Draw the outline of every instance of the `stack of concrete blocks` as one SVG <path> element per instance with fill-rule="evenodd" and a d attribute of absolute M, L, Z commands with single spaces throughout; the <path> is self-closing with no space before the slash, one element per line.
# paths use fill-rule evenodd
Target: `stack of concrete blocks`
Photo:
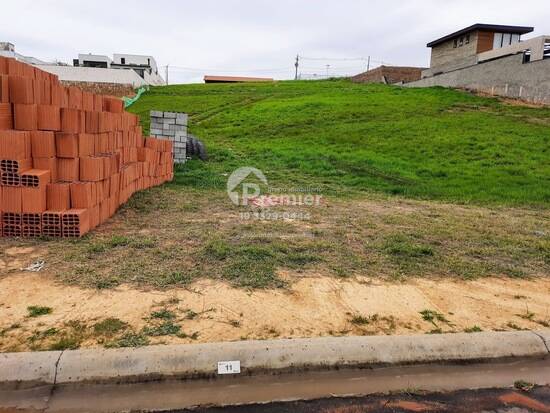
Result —
<path fill-rule="evenodd" d="M 168 139 L 174 142 L 174 163 L 186 163 L 186 154 L 188 115 L 184 113 L 164 112 L 151 110 L 150 113 L 150 135 L 153 137 Z"/>

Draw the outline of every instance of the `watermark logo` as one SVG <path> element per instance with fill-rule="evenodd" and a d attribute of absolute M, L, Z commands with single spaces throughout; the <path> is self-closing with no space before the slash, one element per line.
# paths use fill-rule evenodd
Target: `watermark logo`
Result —
<path fill-rule="evenodd" d="M 229 177 L 227 183 L 227 193 L 232 203 L 238 206 L 252 207 L 253 208 L 241 213 L 241 219 L 246 220 L 252 219 L 263 220 L 307 220 L 311 219 L 310 207 L 317 207 L 322 204 L 323 198 L 318 188 L 273 188 L 268 186 L 268 181 L 265 175 L 261 170 L 251 167 L 245 167 L 235 170 Z"/>
<path fill-rule="evenodd" d="M 253 175 L 262 183 L 266 185 L 268 184 L 267 179 L 262 171 L 256 168 L 250 167 L 243 167 L 234 171 L 229 177 L 227 183 L 227 192 L 229 197 L 234 204 L 238 206 L 241 205 L 246 206 L 251 205 L 253 201 L 259 197 L 261 193 L 260 185 L 253 182 L 247 182 L 247 178 L 251 175 Z"/>

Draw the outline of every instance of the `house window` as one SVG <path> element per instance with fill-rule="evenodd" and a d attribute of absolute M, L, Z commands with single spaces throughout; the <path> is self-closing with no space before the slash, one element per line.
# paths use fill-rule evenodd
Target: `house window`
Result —
<path fill-rule="evenodd" d="M 466 35 L 465 40 L 465 44 L 469 44 L 470 42 L 470 35 L 468 35 L 470 34 Z"/>
<path fill-rule="evenodd" d="M 147 60 L 149 67 L 151 63 L 150 62 L 150 58 L 148 58 Z"/>
<path fill-rule="evenodd" d="M 464 44 L 464 37 L 460 37 L 459 42 L 459 47 L 462 47 Z"/>
<path fill-rule="evenodd" d="M 122 65 L 126 64 L 126 62 L 125 58 L 121 58 L 121 64 L 124 64 Z"/>
<path fill-rule="evenodd" d="M 458 44 L 458 39 L 454 39 L 454 46 L 452 47 L 457 48 Z"/>

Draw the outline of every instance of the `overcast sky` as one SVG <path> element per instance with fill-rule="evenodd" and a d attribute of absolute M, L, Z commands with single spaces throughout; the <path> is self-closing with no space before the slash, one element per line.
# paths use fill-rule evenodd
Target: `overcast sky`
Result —
<path fill-rule="evenodd" d="M 205 74 L 268 76 L 284 80 L 294 76 L 294 60 L 297 53 L 306 58 L 320 59 L 302 61 L 301 73 L 323 75 L 328 71 L 330 75 L 359 73 L 367 66 L 365 61 L 349 59 L 372 57 L 373 65 L 379 65 L 381 61 L 396 65 L 429 66 L 429 52 L 425 43 L 477 22 L 486 23 L 535 26 L 535 33 L 531 35 L 550 34 L 550 22 L 547 1 L 537 0 L 399 0 L 389 1 L 331 0 L 198 0 L 164 1 L 118 0 L 68 1 L 5 0 L 1 6 L 0 40 L 15 43 L 17 52 L 48 61 L 58 60 L 70 63 L 80 53 L 112 54 L 123 53 L 154 55 L 164 75 L 164 66 L 170 64 L 170 83 L 199 82 Z"/>

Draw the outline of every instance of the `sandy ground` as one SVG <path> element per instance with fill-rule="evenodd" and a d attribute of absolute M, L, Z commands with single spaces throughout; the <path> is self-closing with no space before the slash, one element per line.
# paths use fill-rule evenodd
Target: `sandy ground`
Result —
<path fill-rule="evenodd" d="M 14 272 L 0 279 L 0 329 L 6 329 L 0 337 L 0 351 L 28 350 L 28 338 L 36 332 L 77 320 L 90 325 L 109 317 L 116 317 L 128 323 L 137 331 L 147 324 L 151 311 L 167 306 L 178 315 L 177 322 L 187 334 L 198 333 L 196 340 L 168 336 L 153 339 L 152 343 L 212 342 L 251 339 L 310 337 L 333 335 L 412 334 L 431 332 L 435 327 L 418 313 L 424 310 L 435 310 L 443 315 L 449 322 L 438 322 L 437 327 L 444 331 L 459 331 L 477 326 L 484 330 L 541 329 L 550 319 L 550 279 L 519 280 L 495 278 L 467 281 L 414 279 L 405 283 L 394 283 L 365 279 L 343 280 L 311 274 L 281 274 L 292 283 L 288 289 L 251 291 L 234 288 L 222 282 L 210 280 L 201 280 L 188 289 L 172 289 L 168 291 L 142 290 L 127 286 L 101 291 L 68 286 L 57 282 L 53 276 L 43 273 Z M 48 306 L 54 310 L 51 314 L 33 318 L 28 317 L 27 309 L 29 305 Z M 375 316 L 368 324 L 355 325 L 351 320 L 354 315 Z M 92 338 L 82 343 L 82 347 L 102 346 Z M 188 309 L 199 314 L 193 319 L 186 319 Z M 17 328 L 9 329 L 15 323 Z"/>

